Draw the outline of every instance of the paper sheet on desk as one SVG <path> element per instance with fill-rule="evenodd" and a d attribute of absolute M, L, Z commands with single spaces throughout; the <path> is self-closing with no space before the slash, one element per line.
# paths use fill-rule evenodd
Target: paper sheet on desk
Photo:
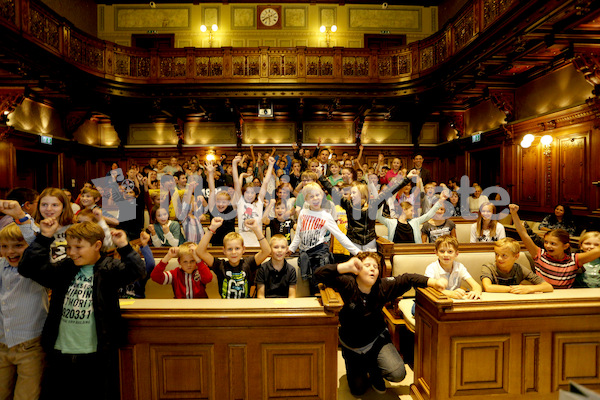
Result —
<path fill-rule="evenodd" d="M 122 299 L 121 301 L 120 299 L 120 305 L 131 305 L 135 303 L 135 300 L 126 299 Z"/>

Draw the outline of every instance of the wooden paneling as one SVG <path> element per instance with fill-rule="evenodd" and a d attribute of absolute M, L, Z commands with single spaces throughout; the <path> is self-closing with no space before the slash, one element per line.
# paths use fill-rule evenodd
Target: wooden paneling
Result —
<path fill-rule="evenodd" d="M 170 344 L 168 345 L 150 345 L 151 358 L 150 369 L 152 376 L 152 388 L 156 399 L 207 399 L 214 398 L 213 392 L 215 364 L 212 345 Z"/>
<path fill-rule="evenodd" d="M 455 396 L 500 393 L 508 393 L 508 370 L 509 336 L 487 336 L 483 337 L 460 337 L 451 339 L 451 374 L 450 378 L 451 390 L 451 395 Z"/>
<path fill-rule="evenodd" d="M 411 391 L 414 399 L 439 400 L 477 400 L 488 397 L 500 400 L 555 400 L 559 389 L 567 388 L 569 380 L 581 383 L 594 390 L 600 390 L 600 289 L 577 289 L 525 296 L 503 293 L 483 293 L 481 301 L 454 301 L 432 289 L 419 289 L 417 296 L 416 318 L 415 379 Z"/>
<path fill-rule="evenodd" d="M 569 381 L 575 381 L 578 383 L 586 385 L 593 384 L 600 385 L 600 332 L 566 332 L 555 334 L 553 342 L 553 349 L 554 359 L 553 390 L 564 389 L 568 387 Z"/>
<path fill-rule="evenodd" d="M 539 182 L 542 176 L 539 170 L 541 158 L 541 152 L 537 146 L 533 146 L 527 149 L 521 149 L 521 167 L 519 173 L 519 204 L 540 205 L 540 191 Z"/>
<path fill-rule="evenodd" d="M 123 315 L 128 324 L 128 345 L 121 350 L 122 399 L 156 400 L 177 399 L 245 400 L 264 399 L 335 399 L 337 390 L 337 315 L 326 311 L 314 297 L 293 299 L 193 300 L 135 300 L 135 304 L 122 304 Z"/>
<path fill-rule="evenodd" d="M 263 376 L 263 388 L 264 398 L 273 399 L 284 398 L 288 399 L 299 398 L 324 398 L 324 372 L 323 355 L 325 350 L 322 344 L 297 344 L 292 347 L 274 344 L 266 344 L 262 346 Z"/>
<path fill-rule="evenodd" d="M 559 152 L 560 177 L 559 194 L 559 203 L 572 205 L 583 206 L 585 202 L 587 187 L 585 183 L 586 167 L 588 163 L 586 159 L 586 148 L 587 136 L 578 136 L 576 137 L 565 138 L 559 140 Z"/>
<path fill-rule="evenodd" d="M 540 334 L 525 334 L 523 337 L 523 350 L 522 357 L 523 361 L 522 370 L 522 381 L 523 393 L 528 393 L 537 392 L 539 387 L 539 358 Z"/>
<path fill-rule="evenodd" d="M 228 346 L 229 350 L 229 388 L 230 386 L 229 399 L 231 400 L 246 399 L 248 395 L 248 377 L 247 362 L 248 364 L 247 355 L 247 346 L 244 344 L 232 344 Z"/>

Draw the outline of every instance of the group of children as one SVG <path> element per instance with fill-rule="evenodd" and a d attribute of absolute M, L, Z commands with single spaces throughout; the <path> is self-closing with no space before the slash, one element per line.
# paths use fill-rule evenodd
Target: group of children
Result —
<path fill-rule="evenodd" d="M 345 302 L 340 315 L 340 339 L 351 392 L 358 395 L 372 385 L 377 392 L 385 391 L 385 380 L 398 381 L 405 377 L 404 361 L 392 345 L 384 323 L 381 307 L 413 286 L 432 286 L 454 299 L 480 299 L 482 291 L 519 293 L 543 292 L 576 286 L 600 288 L 600 232 L 589 232 L 581 237 L 581 253 L 569 253 L 569 234 L 560 230 L 547 231 L 541 248 L 536 245 L 518 219 L 516 204 L 509 207 L 520 237 L 535 261 L 533 271 L 518 263 L 520 243 L 505 237 L 503 227 L 492 218 L 496 208 L 490 203 L 482 203 L 472 234 L 480 241 L 494 241 L 495 262 L 482 266 L 480 286 L 457 259 L 460 250 L 452 228 L 443 218 L 448 191 L 431 197 L 426 212 L 413 219 L 414 204 L 401 202 L 402 213 L 396 219 L 384 216 L 385 201 L 422 176 L 418 170 L 390 175 L 383 191 L 373 190 L 372 185 L 354 180 L 337 182 L 335 165 L 329 177 L 318 166 L 301 174 L 298 186 L 280 184 L 263 210 L 267 183 L 259 187 L 243 183 L 236 170 L 243 157 L 233 159 L 233 190 L 215 190 L 216 165 L 208 161 L 204 167 L 209 188 L 207 206 L 211 220 L 207 230 L 190 240 L 165 206 L 155 208 L 156 222 L 139 234 L 141 245 L 138 251 L 129 245 L 126 232 L 108 228 L 107 217 L 97 205 L 100 193 L 91 187 L 80 194 L 81 209 L 74 218 L 73 209 L 63 190 L 48 187 L 40 195 L 31 215 L 25 213 L 25 203 L 0 200 L 0 212 L 15 220 L 0 231 L 0 311 L 0 398 L 39 398 L 49 398 L 79 398 L 84 391 L 89 398 L 118 398 L 118 348 L 124 341 L 118 297 L 145 298 L 145 281 L 150 278 L 161 285 L 172 285 L 175 298 L 207 298 L 206 286 L 215 276 L 221 298 L 274 297 L 295 297 L 298 277 L 286 257 L 297 250 L 301 279 L 309 281 L 312 295 L 320 281 L 339 290 Z M 397 242 L 433 241 L 438 260 L 427 267 L 423 276 L 407 274 L 382 280 L 380 276 L 381 260 L 376 250 L 375 220 L 388 227 L 388 239 Z M 188 186 L 173 209 L 174 213 L 193 213 L 185 204 L 204 200 L 191 196 Z M 350 254 L 339 263 L 330 250 L 331 235 Z M 171 247 L 156 267 L 149 244 Z M 264 160 L 264 182 L 269 182 L 277 160 L 270 156 Z M 208 245 L 222 245 L 225 259 L 213 257 Z M 291 224 L 284 223 L 296 212 L 295 236 L 290 236 Z M 254 255 L 244 257 L 246 245 L 260 248 Z M 272 235 L 269 241 L 263 232 L 263 224 L 269 223 Z M 345 233 L 339 227 L 338 213 L 345 216 Z M 114 257 L 105 256 L 106 247 L 117 247 Z M 178 266 L 168 269 L 167 264 L 177 257 Z M 290 202 L 292 193 L 303 200 Z M 65 386 L 63 376 L 69 376 L 70 384 Z M 255 284 L 256 294 L 249 292 Z M 464 281 L 470 290 L 462 289 Z M 235 232 L 235 216 L 239 227 Z"/>

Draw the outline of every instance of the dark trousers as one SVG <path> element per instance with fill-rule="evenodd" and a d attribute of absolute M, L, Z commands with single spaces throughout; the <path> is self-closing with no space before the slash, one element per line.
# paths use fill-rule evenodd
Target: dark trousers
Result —
<path fill-rule="evenodd" d="M 117 351 L 112 351 L 102 355 L 98 353 L 82 354 L 65 354 L 59 351 L 53 351 L 47 355 L 47 362 L 42 383 L 42 391 L 41 400 L 52 400 L 59 399 L 68 400 L 72 399 L 101 400 L 116 400 L 120 399 L 119 390 L 119 377 Z"/>
<path fill-rule="evenodd" d="M 342 346 L 342 354 L 345 361 L 347 378 L 350 390 L 353 395 L 361 395 L 371 386 L 371 382 L 375 382 L 379 379 L 384 378 L 392 382 L 399 382 L 405 379 L 406 373 L 405 366 L 402 358 L 392 343 L 388 331 L 378 338 L 371 349 L 366 354 L 359 354 Z"/>

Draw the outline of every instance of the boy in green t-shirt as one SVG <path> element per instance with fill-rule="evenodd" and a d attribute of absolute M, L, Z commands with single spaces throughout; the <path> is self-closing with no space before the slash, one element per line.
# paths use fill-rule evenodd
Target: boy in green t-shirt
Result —
<path fill-rule="evenodd" d="M 60 226 L 54 217 L 40 221 L 41 233 L 25 251 L 18 267 L 19 273 L 52 290 L 49 314 L 42 333 L 42 345 L 47 354 L 47 362 L 42 384 L 42 399 L 75 398 L 98 399 L 119 399 L 118 347 L 126 340 L 120 313 L 118 289 L 144 277 L 145 266 L 138 253 L 129 245 L 124 230 L 112 231 L 112 240 L 121 256 L 121 261 L 101 254 L 105 233 L 99 225 L 93 222 L 85 222 L 72 225 L 66 230 L 67 250 L 68 258 L 54 264 L 50 263 L 49 253 L 54 233 Z"/>

